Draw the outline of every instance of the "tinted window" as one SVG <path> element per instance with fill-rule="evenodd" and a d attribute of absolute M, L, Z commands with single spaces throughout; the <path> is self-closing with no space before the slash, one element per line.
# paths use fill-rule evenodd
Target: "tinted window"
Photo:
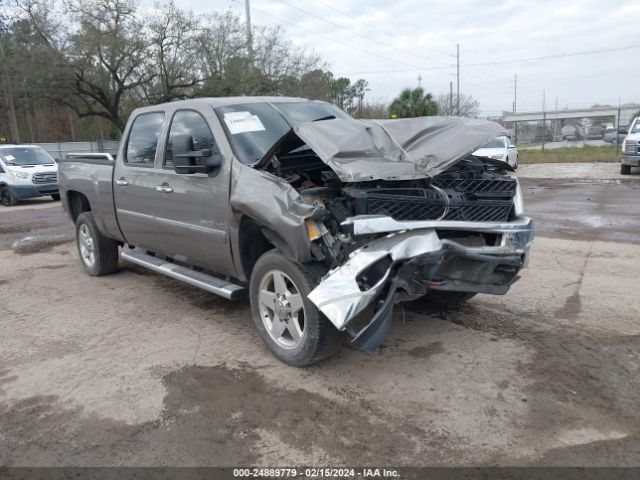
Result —
<path fill-rule="evenodd" d="M 130 131 L 125 158 L 126 163 L 143 166 L 153 166 L 158 140 L 164 118 L 164 114 L 160 112 L 156 113 L 142 114 L 135 119 Z"/>
<path fill-rule="evenodd" d="M 176 112 L 173 118 L 168 139 L 164 162 L 164 166 L 173 166 L 173 155 L 178 154 L 185 153 L 190 150 L 197 151 L 208 149 L 215 155 L 220 153 L 212 133 L 205 119 L 198 113 L 194 111 L 185 110 Z"/>
<path fill-rule="evenodd" d="M 504 139 L 500 137 L 498 137 L 491 140 L 485 144 L 482 148 L 504 148 L 505 146 Z"/>

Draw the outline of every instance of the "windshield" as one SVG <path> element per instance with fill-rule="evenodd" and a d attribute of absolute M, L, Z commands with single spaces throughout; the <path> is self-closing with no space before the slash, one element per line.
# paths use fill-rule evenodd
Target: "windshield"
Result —
<path fill-rule="evenodd" d="M 302 122 L 323 120 L 335 118 L 351 118 L 344 112 L 328 103 L 310 102 L 267 102 L 243 104 L 220 107 L 215 109 L 226 131 L 235 154 L 243 163 L 252 164 L 262 159 L 278 140 L 284 136 L 292 127 Z"/>
<path fill-rule="evenodd" d="M 504 148 L 505 146 L 504 139 L 500 137 L 498 137 L 491 140 L 481 147 L 482 148 Z"/>
<path fill-rule="evenodd" d="M 629 131 L 629 133 L 640 133 L 640 117 L 639 117 L 637 118 L 636 118 L 633 126 Z"/>
<path fill-rule="evenodd" d="M 12 147 L 8 148 L 0 148 L 0 155 L 7 166 L 23 166 L 55 164 L 54 160 L 46 151 L 39 147 Z"/>

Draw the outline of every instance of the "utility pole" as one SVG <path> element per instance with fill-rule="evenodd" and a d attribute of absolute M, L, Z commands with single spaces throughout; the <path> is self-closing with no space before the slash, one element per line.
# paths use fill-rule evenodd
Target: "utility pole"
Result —
<path fill-rule="evenodd" d="M 543 100 L 542 98 L 543 118 L 542 139 L 542 151 L 544 152 L 545 148 L 546 126 L 546 93 L 544 89 L 543 90 Z"/>
<path fill-rule="evenodd" d="M 556 96 L 555 99 L 555 107 L 556 117 L 553 121 L 553 137 L 552 141 L 557 141 L 557 136 L 558 116 L 558 96 Z"/>
<path fill-rule="evenodd" d="M 453 83 L 454 82 L 450 81 L 450 89 L 449 108 L 449 115 L 452 115 L 453 113 Z"/>
<path fill-rule="evenodd" d="M 616 135 L 616 142 L 615 140 L 616 146 L 616 157 L 620 152 L 619 135 L 620 125 L 621 105 L 621 99 L 619 96 L 619 104 L 617 112 L 617 116 Z"/>
<path fill-rule="evenodd" d="M 253 62 L 253 50 L 252 33 L 250 11 L 250 0 L 245 0 L 245 5 L 246 27 L 246 35 L 247 47 L 250 60 Z"/>
<path fill-rule="evenodd" d="M 421 83 L 422 77 L 420 73 L 417 78 L 418 80 L 418 86 L 419 88 L 421 87 Z"/>
<path fill-rule="evenodd" d="M 513 109 L 514 114 L 517 110 L 517 74 L 518 73 L 514 74 L 514 92 Z"/>
<path fill-rule="evenodd" d="M 13 93 L 11 86 L 10 80 L 5 70 L 3 77 L 5 98 L 9 111 L 9 119 L 12 141 L 16 143 L 21 143 L 20 134 L 17 123 Z M 3 46 L 0 39 L 0 59 L 4 62 L 5 55 Z"/>
<path fill-rule="evenodd" d="M 456 99 L 457 107 L 457 114 L 459 117 L 460 113 L 460 51 L 459 44 L 457 44 L 457 55 L 456 53 L 457 61 L 457 75 L 456 73 L 457 79 Z"/>

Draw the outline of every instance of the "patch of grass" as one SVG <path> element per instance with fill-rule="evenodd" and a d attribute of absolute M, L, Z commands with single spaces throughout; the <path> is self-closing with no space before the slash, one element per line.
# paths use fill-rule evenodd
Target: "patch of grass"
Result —
<path fill-rule="evenodd" d="M 540 150 L 519 150 L 518 160 L 520 164 L 545 163 L 580 163 L 603 162 L 620 162 L 620 155 L 616 155 L 616 146 L 585 146 L 581 148 L 574 147 Z"/>

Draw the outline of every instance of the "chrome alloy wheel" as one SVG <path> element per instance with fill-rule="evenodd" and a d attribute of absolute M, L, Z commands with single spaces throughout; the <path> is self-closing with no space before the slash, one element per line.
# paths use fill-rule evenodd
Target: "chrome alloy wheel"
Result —
<path fill-rule="evenodd" d="M 272 339 L 280 346 L 287 349 L 294 349 L 301 344 L 305 336 L 305 311 L 303 301 L 299 290 L 290 278 L 280 270 L 271 270 L 264 275 L 260 284 L 258 298 L 260 315 L 264 326 Z"/>
<path fill-rule="evenodd" d="M 90 268 L 94 266 L 95 262 L 95 244 L 94 240 L 91 235 L 90 231 L 87 225 L 83 223 L 79 228 L 78 241 L 79 246 L 82 259 L 86 266 Z"/>

